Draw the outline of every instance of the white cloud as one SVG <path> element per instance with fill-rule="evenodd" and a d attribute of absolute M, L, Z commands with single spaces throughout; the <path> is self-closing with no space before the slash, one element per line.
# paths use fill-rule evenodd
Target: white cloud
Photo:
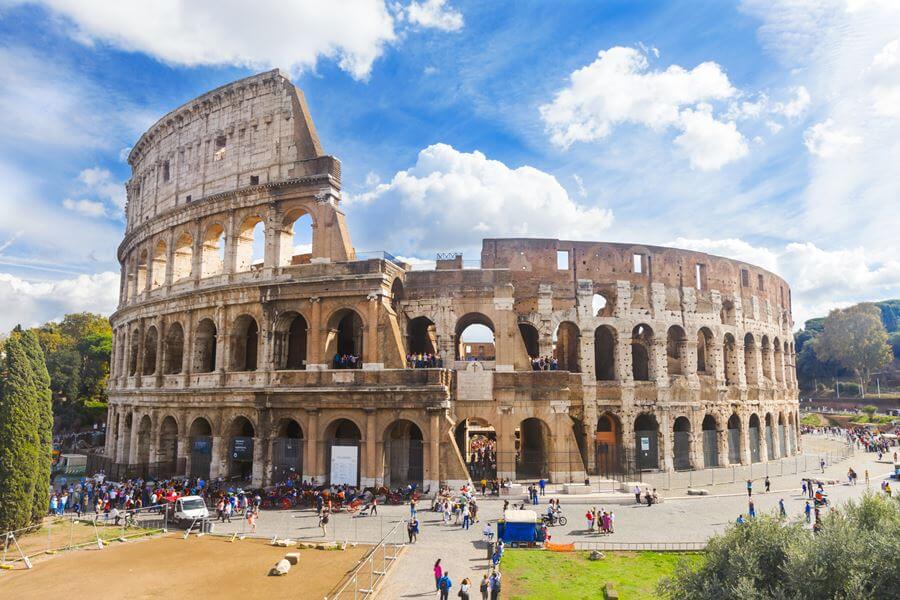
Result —
<path fill-rule="evenodd" d="M 875 69 L 888 69 L 900 64 L 900 39 L 895 39 L 885 45 L 873 58 L 871 66 Z"/>
<path fill-rule="evenodd" d="M 822 158 L 830 158 L 838 156 L 852 147 L 862 143 L 862 138 L 836 126 L 832 118 L 814 125 L 804 132 L 804 144 L 811 153 Z"/>
<path fill-rule="evenodd" d="M 108 202 L 119 209 L 124 210 L 127 198 L 123 182 L 116 181 L 109 170 L 97 167 L 93 167 L 81 171 L 78 177 L 79 181 L 83 183 L 87 191 Z"/>
<path fill-rule="evenodd" d="M 746 143 L 734 124 L 715 119 L 710 103 L 735 97 L 738 93 L 720 66 L 713 62 L 704 62 L 689 71 L 675 64 L 664 70 L 652 70 L 646 51 L 624 47 L 614 47 L 600 52 L 593 63 L 571 73 L 568 87 L 558 91 L 552 102 L 541 106 L 540 113 L 554 144 L 566 149 L 576 142 L 592 142 L 606 138 L 617 125 L 638 124 L 660 131 L 674 128 L 682 133 L 675 141 L 691 159 L 692 168 L 716 169 L 746 154 Z M 710 155 L 717 152 L 724 160 L 712 160 Z M 714 148 L 716 143 L 724 144 L 721 148 Z"/>
<path fill-rule="evenodd" d="M 55 281 L 29 281 L 7 273 L 0 273 L 0 305 L 5 306 L 0 316 L 0 331 L 8 331 L 18 323 L 26 327 L 40 325 L 49 320 L 56 320 L 71 312 L 89 311 L 105 315 L 111 314 L 117 306 L 119 289 L 119 274 L 112 272 L 104 272 L 92 275 L 81 275 L 74 278 Z"/>
<path fill-rule="evenodd" d="M 576 183 L 579 196 L 583 198 L 586 198 L 588 194 L 586 189 L 584 185 L 583 179 L 577 174 L 573 174 L 573 178 Z"/>
<path fill-rule="evenodd" d="M 406 9 L 404 14 L 409 22 L 420 27 L 433 28 L 444 31 L 458 31 L 463 27 L 464 21 L 461 13 L 451 8 L 445 6 L 447 0 L 425 0 L 424 2 L 412 1 Z"/>
<path fill-rule="evenodd" d="M 282 67 L 297 72 L 314 68 L 319 59 L 333 60 L 354 78 L 365 79 L 387 45 L 397 40 L 394 17 L 383 0 L 307 0 L 296 2 L 258 0 L 251 5 L 242 2 L 215 0 L 170 0 L 166 2 L 122 2 L 114 0 L 31 0 L 61 16 L 63 25 L 72 38 L 85 45 L 108 44 L 127 51 L 142 52 L 170 64 L 190 66 L 203 65 L 232 65 L 250 68 Z M 442 0 L 410 4 L 406 11 L 410 21 L 422 27 L 455 30 L 463 26 L 459 12 L 444 8 Z"/>
<path fill-rule="evenodd" d="M 92 201 L 83 199 L 79 200 L 75 200 L 67 198 L 63 200 L 63 207 L 69 210 L 80 213 L 86 216 L 99 218 L 107 216 L 105 205 L 101 202 Z"/>
<path fill-rule="evenodd" d="M 798 86 L 793 89 L 794 97 L 788 101 L 776 103 L 773 108 L 773 112 L 780 114 L 790 119 L 797 119 L 805 114 L 811 103 L 811 97 L 809 91 L 803 86 Z"/>
<path fill-rule="evenodd" d="M 873 87 L 871 94 L 872 100 L 872 107 L 876 114 L 887 117 L 900 117 L 900 85 L 892 85 L 888 86 L 879 86 Z"/>
<path fill-rule="evenodd" d="M 764 247 L 754 246 L 744 240 L 736 238 L 715 239 L 705 238 L 696 239 L 680 237 L 665 245 L 684 249 L 697 251 L 742 261 L 776 272 L 778 267 L 778 254 Z"/>
<path fill-rule="evenodd" d="M 363 194 L 348 198 L 348 217 L 366 242 L 371 241 L 407 255 L 420 256 L 442 251 L 478 249 L 482 237 L 558 237 L 568 239 L 594 239 L 612 223 L 612 214 L 607 210 L 585 207 L 573 201 L 554 176 L 529 166 L 511 168 L 499 161 L 489 159 L 480 152 L 461 152 L 446 144 L 436 144 L 421 150 L 415 165 L 409 169 L 396 173 L 390 182 L 380 184 Z"/>
<path fill-rule="evenodd" d="M 696 110 L 686 109 L 680 114 L 682 132 L 674 141 L 689 157 L 691 167 L 702 171 L 717 170 L 727 164 L 748 155 L 748 147 L 745 139 L 733 122 L 723 122 L 715 119 L 709 110 Z"/>

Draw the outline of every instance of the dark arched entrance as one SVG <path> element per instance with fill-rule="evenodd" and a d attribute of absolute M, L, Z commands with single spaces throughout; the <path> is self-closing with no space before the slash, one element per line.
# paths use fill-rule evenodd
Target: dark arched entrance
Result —
<path fill-rule="evenodd" d="M 759 417 L 755 414 L 750 415 L 748 430 L 751 462 L 755 463 L 761 461 L 760 450 L 760 424 Z"/>
<path fill-rule="evenodd" d="M 331 485 L 347 484 L 358 487 L 360 479 L 360 452 L 361 432 L 357 425 L 349 419 L 339 419 L 330 425 L 326 431 L 327 449 L 328 480 Z"/>
<path fill-rule="evenodd" d="M 246 418 L 241 416 L 232 421 L 228 433 L 228 478 L 247 482 L 252 477 L 254 446 L 254 437 L 255 431 L 251 422 Z"/>
<path fill-rule="evenodd" d="M 729 419 L 727 424 L 728 430 L 728 459 L 730 464 L 739 464 L 741 461 L 741 421 L 737 414 L 732 414 Z"/>
<path fill-rule="evenodd" d="M 550 431 L 548 426 L 542 420 L 535 418 L 529 418 L 522 421 L 518 430 L 518 452 L 516 464 L 516 479 L 541 478 L 549 478 L 549 463 Z"/>
<path fill-rule="evenodd" d="M 702 435 L 704 466 L 706 468 L 715 467 L 719 466 L 718 448 L 717 441 L 717 424 L 715 418 L 711 415 L 706 415 L 702 423 Z"/>
<path fill-rule="evenodd" d="M 638 469 L 659 469 L 659 455 L 658 444 L 659 426 L 654 416 L 647 414 L 641 414 L 636 418 L 634 426 L 635 434 L 635 452 Z"/>
<path fill-rule="evenodd" d="M 208 479 L 210 475 L 210 468 L 212 453 L 212 429 L 210 423 L 204 418 L 201 417 L 194 420 L 190 428 L 189 433 L 191 446 L 190 461 L 190 476 L 193 478 L 199 478 Z"/>
<path fill-rule="evenodd" d="M 294 419 L 283 419 L 276 430 L 277 436 L 273 441 L 272 472 L 272 480 L 275 484 L 293 478 L 302 479 L 303 449 L 303 433 L 300 425 Z"/>
<path fill-rule="evenodd" d="M 454 434 L 458 449 L 465 461 L 471 478 L 476 482 L 482 479 L 494 479 L 497 474 L 496 439 L 496 431 L 488 422 L 477 418 L 468 418 L 459 422 L 455 428 Z"/>
<path fill-rule="evenodd" d="M 677 470 L 691 470 L 691 424 L 687 417 L 682 416 L 675 419 L 673 428 L 674 436 L 674 445 L 673 449 L 674 457 L 674 468 Z"/>
<path fill-rule="evenodd" d="M 424 460 L 423 437 L 421 429 L 413 422 L 406 420 L 398 420 L 393 423 L 385 433 L 384 446 L 384 484 L 393 488 L 411 485 L 422 486 L 424 474 Z"/>

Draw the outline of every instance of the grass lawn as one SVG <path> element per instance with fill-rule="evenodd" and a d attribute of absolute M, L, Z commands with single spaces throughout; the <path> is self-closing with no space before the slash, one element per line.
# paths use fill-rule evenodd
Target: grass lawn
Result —
<path fill-rule="evenodd" d="M 537 550 L 522 550 L 510 549 L 505 552 L 501 568 L 503 573 L 504 591 L 513 600 L 547 599 L 562 600 L 583 600 L 603 598 L 603 588 L 607 582 L 612 582 L 622 600 L 648 599 L 657 598 L 656 585 L 660 579 L 673 573 L 677 564 L 682 560 L 697 563 L 703 558 L 701 553 L 648 552 L 605 552 L 606 558 L 599 561 L 587 560 L 588 552 L 561 553 Z"/>

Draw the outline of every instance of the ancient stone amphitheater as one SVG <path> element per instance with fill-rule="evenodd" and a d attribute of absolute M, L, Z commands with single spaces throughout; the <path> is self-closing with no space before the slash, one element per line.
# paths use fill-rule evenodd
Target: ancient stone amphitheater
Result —
<path fill-rule="evenodd" d="M 631 470 L 697 469 L 770 460 L 798 452 L 798 410 L 789 286 L 781 278 L 753 265 L 696 252 L 642 245 L 538 239 L 487 239 L 476 266 L 454 254 L 438 255 L 435 270 L 418 270 L 386 253 L 356 253 L 341 210 L 341 162 L 323 151 L 302 92 L 277 70 L 219 87 L 164 116 L 138 140 L 128 158 L 134 172 L 127 185 L 127 232 L 118 250 L 122 276 L 120 306 L 112 318 L 114 341 L 105 461 L 135 474 L 249 478 L 256 485 L 278 482 L 291 472 L 322 482 L 427 486 L 485 476 L 580 481 L 588 474 L 613 475 Z M 534 370 L 531 357 L 556 356 L 556 370 Z M 464 331 L 476 325 L 494 340 L 466 341 Z M 359 357 L 352 368 L 335 368 L 335 355 Z M 438 357 L 410 363 L 408 355 Z"/>

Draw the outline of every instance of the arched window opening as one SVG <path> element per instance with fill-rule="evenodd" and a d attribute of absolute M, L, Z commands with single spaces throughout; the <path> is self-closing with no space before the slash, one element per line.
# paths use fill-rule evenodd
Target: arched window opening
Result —
<path fill-rule="evenodd" d="M 220 224 L 216 223 L 208 227 L 204 235 L 201 256 L 201 277 L 209 277 L 219 275 L 224 272 L 224 258 L 225 242 L 224 229 Z"/>
<path fill-rule="evenodd" d="M 497 476 L 497 470 L 496 444 L 497 438 L 495 428 L 485 420 L 474 418 L 468 418 L 459 422 L 455 428 L 454 435 L 457 446 L 466 463 L 469 474 L 473 481 L 484 479 L 491 480 Z"/>
<path fill-rule="evenodd" d="M 174 249 L 173 264 L 173 281 L 179 281 L 189 279 L 193 274 L 193 240 L 190 234 L 184 232 L 177 238 Z"/>
<path fill-rule="evenodd" d="M 759 380 L 759 374 L 757 368 L 758 363 L 757 358 L 757 350 L 752 333 L 746 333 L 744 340 L 744 350 L 745 372 L 746 381 L 748 385 L 756 385 Z"/>
<path fill-rule="evenodd" d="M 424 452 L 422 431 L 416 424 L 410 421 L 401 419 L 393 423 L 386 431 L 384 441 L 384 481 L 387 486 L 393 488 L 414 485 L 421 488 L 424 477 Z"/>
<path fill-rule="evenodd" d="M 137 375 L 139 368 L 138 360 L 140 344 L 140 335 L 139 330 L 135 329 L 131 335 L 129 353 L 129 376 L 133 376 Z"/>
<path fill-rule="evenodd" d="M 772 348 L 768 336 L 764 335 L 761 342 L 762 372 L 763 378 L 767 381 L 773 381 L 772 366 Z"/>
<path fill-rule="evenodd" d="M 170 415 L 164 418 L 160 426 L 158 445 L 158 451 L 157 462 L 161 463 L 160 467 L 160 471 L 170 474 L 174 474 L 176 465 L 177 455 L 178 425 L 174 418 Z"/>
<path fill-rule="evenodd" d="M 156 373 L 158 333 L 155 326 L 151 326 L 145 331 L 144 340 L 144 349 L 143 356 L 142 375 L 152 375 Z"/>
<path fill-rule="evenodd" d="M 360 467 L 360 450 L 361 434 L 357 425 L 349 419 L 339 419 L 327 427 L 324 437 L 326 441 L 327 451 L 328 478 L 330 485 L 339 485 L 346 484 L 354 487 L 359 485 Z"/>
<path fill-rule="evenodd" d="M 529 323 L 519 323 L 518 326 L 521 337 L 525 347 L 526 353 L 531 360 L 533 369 L 538 370 L 538 365 L 537 360 L 540 354 L 539 335 L 537 328 Z"/>
<path fill-rule="evenodd" d="M 674 468 L 677 470 L 686 470 L 691 468 L 691 424 L 687 417 L 682 416 L 675 419 L 673 426 L 674 440 L 673 452 L 674 454 Z"/>
<path fill-rule="evenodd" d="M 283 221 L 280 244 L 280 266 L 284 267 L 302 264 L 310 264 L 312 252 L 313 225 L 311 216 L 303 210 L 295 210 L 287 213 Z"/>
<path fill-rule="evenodd" d="M 732 414 L 729 419 L 727 424 L 728 430 L 728 459 L 730 464 L 739 464 L 741 461 L 741 420 L 737 414 Z"/>
<path fill-rule="evenodd" d="M 290 480 L 302 480 L 303 448 L 303 434 L 299 423 L 293 419 L 288 418 L 281 420 L 276 429 L 276 436 L 273 441 L 272 477 L 274 483 L 278 484 Z"/>
<path fill-rule="evenodd" d="M 123 442 L 122 445 L 122 453 L 118 457 L 120 463 L 128 463 L 130 455 L 131 442 L 133 423 L 133 418 L 132 413 L 127 413 L 125 417 L 122 435 Z"/>
<path fill-rule="evenodd" d="M 488 317 L 479 313 L 470 313 L 460 318 L 456 327 L 456 360 L 477 361 L 493 361 L 496 356 L 495 349 L 494 326 Z"/>
<path fill-rule="evenodd" d="M 748 428 L 751 462 L 755 463 L 761 461 L 760 446 L 761 441 L 760 434 L 760 423 L 759 418 L 755 413 L 750 416 Z"/>
<path fill-rule="evenodd" d="M 401 303 L 404 298 L 404 288 L 402 280 L 398 277 L 392 282 L 391 289 L 391 307 L 395 314 L 400 315 L 402 311 L 401 308 Z"/>
<path fill-rule="evenodd" d="M 274 350 L 276 369 L 283 370 L 302 370 L 306 368 L 308 331 L 308 326 L 304 317 L 298 313 L 291 311 L 280 316 L 275 326 Z"/>
<path fill-rule="evenodd" d="M 209 421 L 202 417 L 198 417 L 192 423 L 189 431 L 190 445 L 190 464 L 189 473 L 192 478 L 197 478 L 208 479 L 210 474 L 210 467 L 212 455 L 212 429 Z"/>
<path fill-rule="evenodd" d="M 137 276 L 137 295 L 145 291 L 147 286 L 148 255 L 147 250 L 140 250 L 139 257 L 137 263 L 136 278 Z"/>
<path fill-rule="evenodd" d="M 558 363 L 558 369 L 571 372 L 580 372 L 580 329 L 576 324 L 569 321 L 565 321 L 558 326 L 555 338 L 555 357 Z"/>
<path fill-rule="evenodd" d="M 252 476 L 255 430 L 253 424 L 245 417 L 241 416 L 233 420 L 228 431 L 229 437 L 228 473 L 229 477 L 245 481 L 250 480 Z"/>
<path fill-rule="evenodd" d="M 607 316 L 608 311 L 607 308 L 612 308 L 606 297 L 600 294 L 596 293 L 592 297 L 592 310 L 591 314 L 595 316 Z"/>
<path fill-rule="evenodd" d="M 435 324 L 428 317 L 420 316 L 409 321 L 407 327 L 407 346 L 409 354 L 407 360 L 409 368 L 419 368 L 437 366 L 438 358 L 436 354 L 437 345 Z"/>
<path fill-rule="evenodd" d="M 715 371 L 715 362 L 713 350 L 713 337 L 712 333 L 709 329 L 704 327 L 698 331 L 697 346 L 697 368 L 698 374 L 707 375 L 714 375 Z"/>
<path fill-rule="evenodd" d="M 719 463 L 717 439 L 717 425 L 715 417 L 709 414 L 704 417 L 702 424 L 702 435 L 704 468 L 718 467 Z"/>
<path fill-rule="evenodd" d="M 165 357 L 164 374 L 178 374 L 182 372 L 184 344 L 184 333 L 181 325 L 177 322 L 171 324 L 166 335 L 165 348 Z"/>
<path fill-rule="evenodd" d="M 245 272 L 263 265 L 265 254 L 266 233 L 264 221 L 258 215 L 252 215 L 244 220 L 239 227 L 235 251 L 235 267 L 237 272 Z"/>
<path fill-rule="evenodd" d="M 731 386 L 739 385 L 739 370 L 736 352 L 736 343 L 734 337 L 729 333 L 723 337 L 723 350 L 725 378 L 726 385 Z"/>
<path fill-rule="evenodd" d="M 632 332 L 632 342 L 631 346 L 632 354 L 632 363 L 633 379 L 636 381 L 650 381 L 650 350 L 653 338 L 653 334 L 652 330 L 649 326 L 641 324 L 635 327 Z"/>
<path fill-rule="evenodd" d="M 597 430 L 595 436 L 595 462 L 598 475 L 605 476 L 617 475 L 624 472 L 624 460 L 625 456 L 622 450 L 622 428 L 619 419 L 611 413 L 607 413 L 598 417 Z"/>
<path fill-rule="evenodd" d="M 248 315 L 242 315 L 235 321 L 234 328 L 233 340 L 232 370 L 237 371 L 255 371 L 257 367 L 257 360 L 259 337 L 259 329 L 255 319 Z"/>
<path fill-rule="evenodd" d="M 594 338 L 595 378 L 599 381 L 610 381 L 615 380 L 615 365 L 616 333 L 614 329 L 608 326 L 600 326 L 595 331 Z"/>
<path fill-rule="evenodd" d="M 550 470 L 550 458 L 549 454 L 550 442 L 550 433 L 549 426 L 539 418 L 529 418 L 522 421 L 516 431 L 518 439 L 518 451 L 516 465 L 516 479 L 523 479 L 548 478 Z"/>
<path fill-rule="evenodd" d="M 667 372 L 669 376 L 684 375 L 684 354 L 686 350 L 687 340 L 684 330 L 679 326 L 673 326 L 668 329 L 667 336 L 666 352 L 667 356 Z"/>
<path fill-rule="evenodd" d="M 342 309 L 333 314 L 329 321 L 329 330 L 326 345 L 326 355 L 331 356 L 332 364 L 334 369 L 362 368 L 364 343 L 363 336 L 363 323 L 361 317 L 354 311 L 350 309 Z"/>
<path fill-rule="evenodd" d="M 207 318 L 200 321 L 197 327 L 195 341 L 195 348 L 194 371 L 200 373 L 214 372 L 216 365 L 217 339 L 217 329 L 213 321 Z"/>
<path fill-rule="evenodd" d="M 148 415 L 144 415 L 140 422 L 138 431 L 137 464 L 143 466 L 149 464 L 150 460 L 151 432 L 151 419 Z"/>
<path fill-rule="evenodd" d="M 659 469 L 659 446 L 658 442 L 659 434 L 659 426 L 655 417 L 648 414 L 641 414 L 636 418 L 634 426 L 635 434 L 635 454 L 637 461 L 637 467 L 640 469 Z"/>
<path fill-rule="evenodd" d="M 166 284 L 167 270 L 167 248 L 164 240 L 159 240 L 155 246 L 153 254 L 152 265 L 152 274 L 151 289 L 156 289 Z"/>

